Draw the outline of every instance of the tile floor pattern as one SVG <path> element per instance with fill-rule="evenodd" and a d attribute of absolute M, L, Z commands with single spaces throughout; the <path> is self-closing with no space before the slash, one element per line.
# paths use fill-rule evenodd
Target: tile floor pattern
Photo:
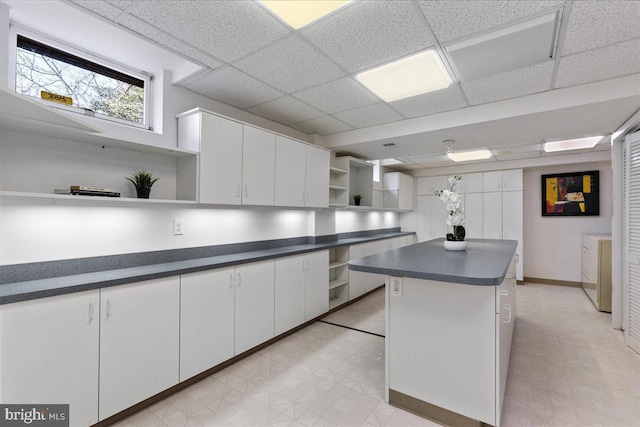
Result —
<path fill-rule="evenodd" d="M 320 322 L 316 323 L 116 424 L 118 426 L 363 426 L 432 426 L 436 424 L 384 403 L 384 338 Z M 610 328 L 610 315 L 597 312 L 581 289 L 532 284 L 518 287 L 518 319 L 516 324 L 502 425 L 506 427 L 535 426 L 640 426 L 640 356 L 624 346 L 622 333 Z M 377 299 L 377 304 L 366 304 L 378 316 L 384 305 L 384 292 L 380 291 L 360 301 Z M 360 314 L 343 314 L 341 319 L 359 319 Z M 345 309 L 359 311 L 365 304 L 355 304 Z"/>
<path fill-rule="evenodd" d="M 322 319 L 327 322 L 345 326 L 355 329 L 384 336 L 385 334 L 385 316 L 384 311 L 385 297 L 383 288 L 342 309 L 332 313 Z"/>

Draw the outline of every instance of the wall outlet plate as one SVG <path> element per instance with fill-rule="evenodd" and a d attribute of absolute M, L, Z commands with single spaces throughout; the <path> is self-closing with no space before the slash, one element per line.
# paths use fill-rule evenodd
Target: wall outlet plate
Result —
<path fill-rule="evenodd" d="M 403 293 L 402 288 L 402 278 L 400 277 L 391 277 L 391 295 L 394 296 L 402 296 Z"/>
<path fill-rule="evenodd" d="M 183 235 L 184 233 L 184 219 L 174 219 L 173 222 L 173 235 Z"/>

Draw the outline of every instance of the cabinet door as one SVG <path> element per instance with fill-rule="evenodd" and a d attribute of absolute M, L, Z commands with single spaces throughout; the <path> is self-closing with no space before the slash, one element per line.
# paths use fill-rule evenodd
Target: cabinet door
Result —
<path fill-rule="evenodd" d="M 278 335 L 291 329 L 305 322 L 305 276 L 307 257 L 303 255 L 275 259 L 275 335 Z"/>
<path fill-rule="evenodd" d="M 310 146 L 306 146 L 306 197 L 305 206 L 310 207 L 328 207 L 329 199 L 329 179 L 330 153 L 324 150 Z"/>
<path fill-rule="evenodd" d="M 483 238 L 483 193 L 468 193 L 464 195 L 464 211 L 465 223 L 464 225 L 467 238 Z"/>
<path fill-rule="evenodd" d="M 243 152 L 242 183 L 242 203 L 248 205 L 274 205 L 275 181 L 275 171 L 276 135 L 269 132 L 246 125 L 244 127 Z"/>
<path fill-rule="evenodd" d="M 483 192 L 483 173 L 471 173 L 462 175 L 462 182 L 465 194 L 472 193 L 479 193 Z"/>
<path fill-rule="evenodd" d="M 419 242 L 427 241 L 432 239 L 432 227 L 431 208 L 432 200 L 436 197 L 432 196 L 417 196 L 416 211 L 416 233 L 418 241 Z"/>
<path fill-rule="evenodd" d="M 513 170 L 506 170 L 502 171 L 502 179 L 503 185 L 502 187 L 503 191 L 523 191 L 523 173 L 522 169 L 515 169 Z"/>
<path fill-rule="evenodd" d="M 179 337 L 180 281 L 178 276 L 101 289 L 100 294 L 100 364 L 99 415 L 100 421 L 177 384 L 179 380 Z"/>
<path fill-rule="evenodd" d="M 422 177 L 416 179 L 416 194 L 419 196 L 433 196 L 433 177 Z"/>
<path fill-rule="evenodd" d="M 483 194 L 483 238 L 488 239 L 502 239 L 502 192 L 488 192 Z"/>
<path fill-rule="evenodd" d="M 502 171 L 494 171 L 490 172 L 483 172 L 483 192 L 494 192 L 502 190 Z"/>
<path fill-rule="evenodd" d="M 226 268 L 181 275 L 180 322 L 180 382 L 190 378 L 229 359 L 234 356 L 234 285 L 235 267 Z"/>
<path fill-rule="evenodd" d="M 399 209 L 406 210 L 413 210 L 415 206 L 415 178 L 411 176 L 405 174 L 401 174 L 401 180 L 399 200 Z"/>
<path fill-rule="evenodd" d="M 502 239 L 517 240 L 518 246 L 516 251 L 519 259 L 517 267 L 517 280 L 523 280 L 523 267 L 524 262 L 523 255 L 523 191 L 506 191 L 502 193 Z"/>
<path fill-rule="evenodd" d="M 304 206 L 306 201 L 305 179 L 306 169 L 306 146 L 300 143 L 285 137 L 276 136 L 276 159 L 275 182 L 275 206 Z"/>
<path fill-rule="evenodd" d="M 92 425 L 98 422 L 99 290 L 78 293 L 4 305 L 0 307 L 2 341 L 0 394 L 2 403 L 24 404 L 35 403 L 70 404 L 69 425 Z"/>
<path fill-rule="evenodd" d="M 310 320 L 328 311 L 329 307 L 329 291 L 328 287 L 329 279 L 329 251 L 326 250 L 312 253 L 307 256 L 308 263 L 307 264 L 305 286 L 305 321 Z"/>
<path fill-rule="evenodd" d="M 233 205 L 242 203 L 240 195 L 242 175 L 242 154 L 243 124 L 207 113 L 202 113 L 201 133 L 199 199 L 201 203 L 224 204 L 229 204 Z"/>
<path fill-rule="evenodd" d="M 274 261 L 265 261 L 236 267 L 235 329 L 235 354 L 237 355 L 258 345 L 274 337 Z"/>

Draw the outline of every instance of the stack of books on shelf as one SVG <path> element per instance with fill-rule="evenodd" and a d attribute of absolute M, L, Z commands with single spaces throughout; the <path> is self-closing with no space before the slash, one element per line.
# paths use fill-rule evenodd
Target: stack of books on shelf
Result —
<path fill-rule="evenodd" d="M 56 194 L 67 194 L 76 195 L 93 196 L 116 197 L 120 197 L 120 193 L 115 190 L 116 189 L 102 187 L 84 186 L 70 186 L 70 189 L 55 189 L 54 192 Z"/>

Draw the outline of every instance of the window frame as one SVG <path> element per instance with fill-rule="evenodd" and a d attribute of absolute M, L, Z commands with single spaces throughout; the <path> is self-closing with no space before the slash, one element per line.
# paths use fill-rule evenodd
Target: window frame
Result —
<path fill-rule="evenodd" d="M 101 57 L 24 27 L 11 23 L 10 28 L 10 47 L 9 51 L 10 59 L 9 80 L 10 87 L 16 90 L 17 46 L 19 36 L 29 39 L 35 42 L 49 46 L 54 49 L 59 50 L 102 67 L 111 69 L 117 73 L 125 74 L 140 80 L 144 81 L 144 116 L 143 123 L 134 122 L 100 113 L 81 107 L 66 105 L 47 101 L 37 97 L 28 97 L 51 107 L 76 114 L 80 114 L 101 120 L 147 130 L 152 130 L 151 125 L 152 86 L 153 76 L 149 73 L 131 68 L 111 60 Z"/>

